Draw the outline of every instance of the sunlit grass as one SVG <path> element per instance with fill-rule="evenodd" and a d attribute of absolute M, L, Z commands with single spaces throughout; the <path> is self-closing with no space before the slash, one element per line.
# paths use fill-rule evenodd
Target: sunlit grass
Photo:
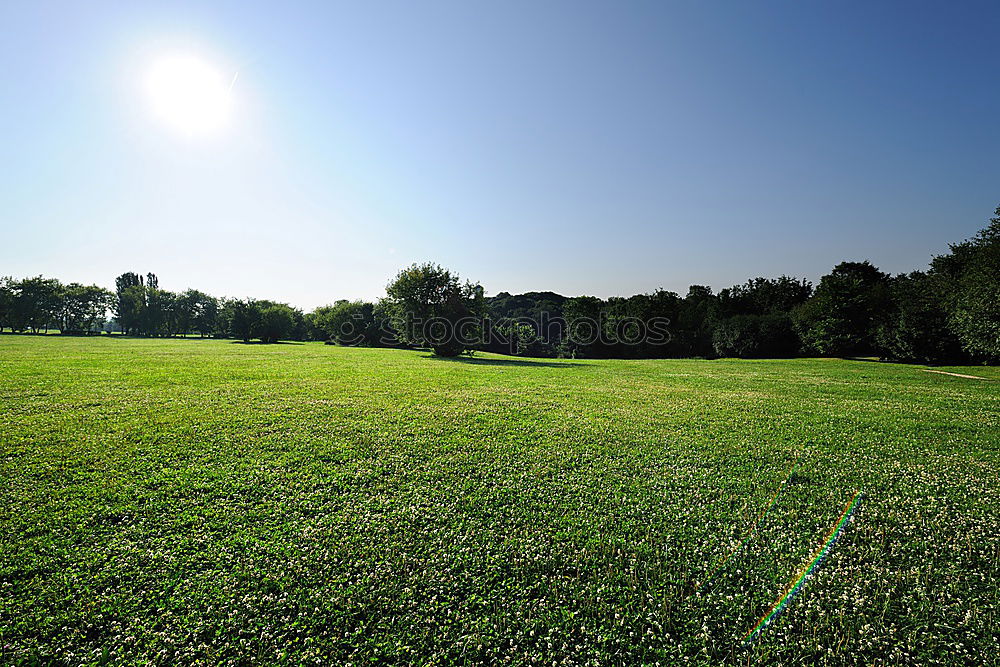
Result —
<path fill-rule="evenodd" d="M 449 362 L 421 352 L 340 348 L 316 344 L 244 345 L 221 341 L 1 336 L 0 358 L 0 662 L 129 663 L 410 662 L 429 664 L 493 661 L 608 664 L 826 661 L 833 664 L 982 662 L 997 643 L 1000 482 L 998 455 L 998 384 L 927 373 L 911 366 L 830 360 L 748 361 L 570 361 L 514 359 L 485 355 Z M 744 654 L 739 642 L 822 543 L 856 488 L 865 498 L 816 577 Z M 802 452 L 800 464 L 752 539 L 697 595 L 694 589 L 744 537 Z"/>

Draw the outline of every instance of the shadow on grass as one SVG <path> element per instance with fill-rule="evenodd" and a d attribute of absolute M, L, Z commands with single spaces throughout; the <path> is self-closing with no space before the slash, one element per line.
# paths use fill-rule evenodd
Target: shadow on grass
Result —
<path fill-rule="evenodd" d="M 103 334 L 99 336 L 82 336 L 82 338 L 90 338 L 106 340 L 127 341 L 138 341 L 142 340 L 147 341 L 213 341 L 224 340 L 211 337 L 185 336 L 150 336 L 128 335 L 116 333 L 110 334 Z"/>
<path fill-rule="evenodd" d="M 422 358 L 443 362 L 458 363 L 471 365 L 494 366 L 548 367 L 551 368 L 563 368 L 584 365 L 579 363 L 569 362 L 551 362 L 516 358 L 504 359 L 480 358 L 463 356 L 461 357 L 444 357 L 431 354 L 427 354 Z"/>
<path fill-rule="evenodd" d="M 249 345 L 303 345 L 306 343 L 302 341 L 287 341 L 265 342 L 257 340 L 246 341 L 238 340 L 232 340 L 230 344 Z"/>
<path fill-rule="evenodd" d="M 97 338 L 115 340 L 142 340 L 204 342 L 210 341 L 219 342 L 228 342 L 232 344 L 247 345 L 302 345 L 307 344 L 303 341 L 279 341 L 272 343 L 267 343 L 257 340 L 246 341 L 212 337 L 182 336 L 136 336 L 120 334 L 115 333 L 110 335 L 92 336 L 82 336 L 82 338 Z"/>

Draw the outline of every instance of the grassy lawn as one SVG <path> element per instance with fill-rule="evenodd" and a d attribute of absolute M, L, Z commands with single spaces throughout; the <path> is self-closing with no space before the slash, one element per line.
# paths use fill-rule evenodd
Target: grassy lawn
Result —
<path fill-rule="evenodd" d="M 975 663 L 993 658 L 1000 635 L 1000 378 L 994 368 L 947 368 L 993 379 L 973 380 L 923 372 L 915 366 L 829 360 L 747 361 L 549 361 L 482 356 L 449 362 L 418 351 L 339 348 L 317 344 L 244 345 L 225 341 L 3 336 L 0 349 L 0 663 L 404 663 L 437 664 L 496 662 L 553 664 L 722 663 Z M 857 489 L 865 496 L 822 566 L 782 614 L 749 645 L 740 642 L 817 550 Z M 798 467 L 746 544 L 697 594 L 691 593 L 745 538 L 798 459 Z"/>

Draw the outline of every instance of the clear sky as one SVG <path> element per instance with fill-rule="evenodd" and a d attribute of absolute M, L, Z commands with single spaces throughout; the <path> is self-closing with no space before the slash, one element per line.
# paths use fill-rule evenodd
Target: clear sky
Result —
<path fill-rule="evenodd" d="M 415 261 L 433 260 L 483 284 L 489 294 L 551 289 L 565 294 L 624 295 L 664 288 L 682 292 L 693 282 L 721 288 L 757 275 L 817 278 L 843 259 L 869 259 L 891 273 L 924 268 L 931 256 L 982 228 L 1000 197 L 1000 2 L 454 2 L 240 2 L 3 2 L 0 10 L 0 275 L 44 275 L 109 286 L 122 271 L 156 272 L 164 289 L 200 288 L 215 295 L 268 297 L 308 308 L 341 298 L 375 298 L 398 268 Z M 228 118 L 211 132 L 186 135 L 154 113 L 148 87 L 151 67 L 169 57 L 196 58 L 231 83 Z"/>

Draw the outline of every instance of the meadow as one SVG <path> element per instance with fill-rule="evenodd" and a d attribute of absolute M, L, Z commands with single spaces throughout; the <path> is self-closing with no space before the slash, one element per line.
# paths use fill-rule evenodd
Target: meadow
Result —
<path fill-rule="evenodd" d="M 1000 389 L 998 368 L 945 368 L 989 379 L 977 380 L 924 372 L 921 367 L 845 360 L 540 360 L 483 355 L 446 361 L 426 352 L 300 344 L 257 345 L 218 341 L 0 336 L 0 661 L 4 664 L 769 664 L 980 664 L 994 660 L 1000 625 Z M 742 640 L 810 561 L 858 490 L 861 499 L 824 561 L 780 616 L 748 641 Z"/>

